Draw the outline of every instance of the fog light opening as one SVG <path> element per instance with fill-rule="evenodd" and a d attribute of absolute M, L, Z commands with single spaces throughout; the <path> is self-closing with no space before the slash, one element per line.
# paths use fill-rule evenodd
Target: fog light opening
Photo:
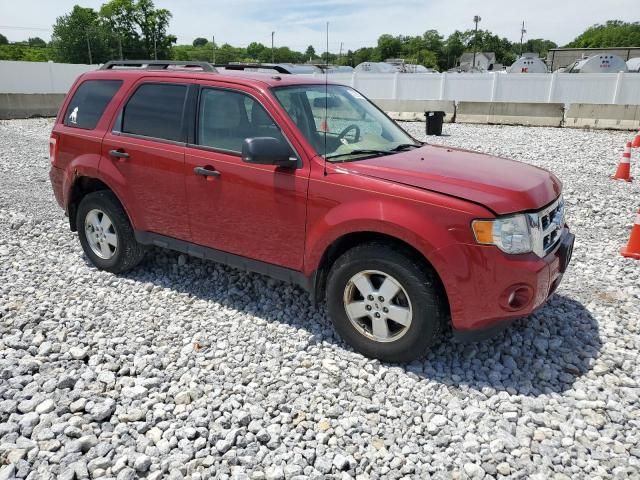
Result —
<path fill-rule="evenodd" d="M 533 297 L 533 289 L 527 285 L 519 284 L 521 285 L 513 285 L 507 289 L 506 289 L 501 298 L 502 299 L 501 304 L 504 309 L 510 311 L 515 311 L 520 310 L 529 305 Z"/>
<path fill-rule="evenodd" d="M 529 288 L 525 287 L 519 287 L 513 291 L 509 297 L 508 303 L 509 307 L 515 310 L 522 308 L 528 304 L 531 297 L 530 293 Z"/>

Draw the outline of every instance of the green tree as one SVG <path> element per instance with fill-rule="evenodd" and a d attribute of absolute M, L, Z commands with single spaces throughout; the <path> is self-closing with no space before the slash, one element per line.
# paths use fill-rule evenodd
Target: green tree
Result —
<path fill-rule="evenodd" d="M 246 50 L 239 48 L 234 47 L 227 43 L 226 43 L 216 50 L 216 63 L 227 64 L 225 63 L 237 62 L 242 61 L 246 56 Z"/>
<path fill-rule="evenodd" d="M 51 44 L 54 52 L 54 59 L 60 62 L 71 63 L 101 63 L 110 59 L 109 47 L 105 42 L 107 35 L 96 11 L 76 5 L 69 14 L 58 17 L 54 25 Z"/>
<path fill-rule="evenodd" d="M 0 34 L 0 45 L 6 45 L 8 44 L 8 40 L 7 37 L 2 34 Z"/>
<path fill-rule="evenodd" d="M 556 43 L 549 40 L 541 39 L 530 39 L 523 43 L 523 53 L 531 52 L 532 53 L 537 53 L 541 57 L 545 57 L 550 49 L 559 47 Z"/>
<path fill-rule="evenodd" d="M 107 3 L 103 4 L 99 12 L 101 22 L 105 29 L 106 41 L 109 45 L 111 58 L 120 58 L 121 52 L 123 58 L 149 58 L 149 57 L 143 46 L 137 22 L 138 9 L 136 3 L 132 0 L 112 0 Z"/>
<path fill-rule="evenodd" d="M 170 57 L 170 51 L 171 47 L 177 40 L 175 36 L 167 34 L 167 30 L 172 14 L 166 9 L 156 9 L 152 0 L 138 0 L 136 7 L 136 21 L 141 31 L 141 35 L 144 47 L 147 53 L 148 58 L 153 58 L 156 54 L 158 59 L 166 59 Z"/>
<path fill-rule="evenodd" d="M 194 39 L 192 43 L 193 47 L 202 47 L 207 45 L 208 41 L 207 39 L 202 37 L 197 37 L 199 38 Z"/>
<path fill-rule="evenodd" d="M 635 46 L 640 45 L 640 22 L 629 23 L 618 20 L 611 20 L 603 24 L 599 24 L 593 25 L 566 46 L 576 48 L 591 48 L 622 47 Z"/>
<path fill-rule="evenodd" d="M 317 57 L 316 51 L 312 45 L 309 45 L 306 50 L 304 54 L 307 59 L 316 59 Z"/>
<path fill-rule="evenodd" d="M 257 42 L 251 42 L 246 49 L 246 52 L 249 58 L 253 61 L 257 60 L 264 57 L 267 47 L 261 43 Z M 269 54 L 270 56 L 270 49 Z"/>
<path fill-rule="evenodd" d="M 169 58 L 171 46 L 177 40 L 174 36 L 167 33 L 168 25 L 172 15 L 167 9 L 156 9 L 152 0 L 111 0 L 100 7 L 100 21 L 105 28 L 105 40 L 109 46 L 112 57 L 119 57 L 121 51 L 124 58 L 153 58 L 156 53 L 159 59 Z"/>
<path fill-rule="evenodd" d="M 46 42 L 42 39 L 39 37 L 30 37 L 28 40 L 28 45 L 32 47 L 46 47 Z"/>
<path fill-rule="evenodd" d="M 439 62 L 442 69 L 448 69 L 456 66 L 459 58 L 464 53 L 466 48 L 464 34 L 457 30 L 448 37 L 445 43 L 442 56 Z"/>
<path fill-rule="evenodd" d="M 52 59 L 50 49 L 46 47 L 30 47 L 22 43 L 16 43 L 12 44 L 0 44 L 0 60 L 29 61 L 43 62 Z"/>
<path fill-rule="evenodd" d="M 388 34 L 384 34 L 378 38 L 376 52 L 374 56 L 376 57 L 377 61 L 383 61 L 389 58 L 396 58 L 400 56 L 402 51 L 402 41 L 401 37 L 394 37 Z"/>
<path fill-rule="evenodd" d="M 444 48 L 443 36 L 438 33 L 437 30 L 427 30 L 422 36 L 424 43 L 426 49 L 434 53 L 435 55 L 440 56 Z"/>
<path fill-rule="evenodd" d="M 276 63 L 304 63 L 304 54 L 299 52 L 292 51 L 289 47 L 279 47 L 275 49 L 274 55 Z"/>
<path fill-rule="evenodd" d="M 374 61 L 374 55 L 375 53 L 374 48 L 368 47 L 365 47 L 358 49 L 354 52 L 352 57 L 353 59 L 353 66 L 357 66 L 361 63 L 367 62 Z"/>

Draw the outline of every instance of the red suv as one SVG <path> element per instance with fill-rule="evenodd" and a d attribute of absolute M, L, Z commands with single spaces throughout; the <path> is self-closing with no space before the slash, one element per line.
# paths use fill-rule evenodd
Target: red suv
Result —
<path fill-rule="evenodd" d="M 57 201 L 66 211 L 72 231 L 77 231 L 85 254 L 97 268 L 116 273 L 130 269 L 142 260 L 147 244 L 164 247 L 296 283 L 311 293 L 315 302 L 326 298 L 331 319 L 340 335 L 359 352 L 388 361 L 408 361 L 421 355 L 449 325 L 457 337 L 478 338 L 536 310 L 555 291 L 570 260 L 574 237 L 565 224 L 561 182 L 550 172 L 514 161 L 458 149 L 425 144 L 413 138 L 355 89 L 294 75 L 217 71 L 208 63 L 146 62 L 112 62 L 77 79 L 62 105 L 50 138 L 51 180 Z"/>

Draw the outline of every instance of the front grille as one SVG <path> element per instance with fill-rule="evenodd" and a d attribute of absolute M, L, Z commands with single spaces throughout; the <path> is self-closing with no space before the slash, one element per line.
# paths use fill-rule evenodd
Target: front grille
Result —
<path fill-rule="evenodd" d="M 537 212 L 529 214 L 529 222 L 531 229 L 534 253 L 541 257 L 545 256 L 556 246 L 560 239 L 565 222 L 565 205 L 561 195 L 553 203 Z"/>

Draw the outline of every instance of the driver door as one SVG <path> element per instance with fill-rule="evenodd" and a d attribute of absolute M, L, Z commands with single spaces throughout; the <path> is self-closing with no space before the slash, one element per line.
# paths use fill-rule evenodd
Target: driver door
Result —
<path fill-rule="evenodd" d="M 288 140 L 274 119 L 279 114 L 262 96 L 249 91 L 219 87 L 212 83 L 202 84 L 198 105 L 194 144 L 187 144 L 185 159 L 185 182 L 188 199 L 190 226 L 194 243 L 222 251 L 296 270 L 302 270 L 304 249 L 309 164 L 300 157 L 299 168 L 285 168 L 269 165 L 246 164 L 240 154 L 244 139 L 254 137 L 279 137 Z M 291 141 L 289 142 L 299 151 L 303 151 Z"/>

